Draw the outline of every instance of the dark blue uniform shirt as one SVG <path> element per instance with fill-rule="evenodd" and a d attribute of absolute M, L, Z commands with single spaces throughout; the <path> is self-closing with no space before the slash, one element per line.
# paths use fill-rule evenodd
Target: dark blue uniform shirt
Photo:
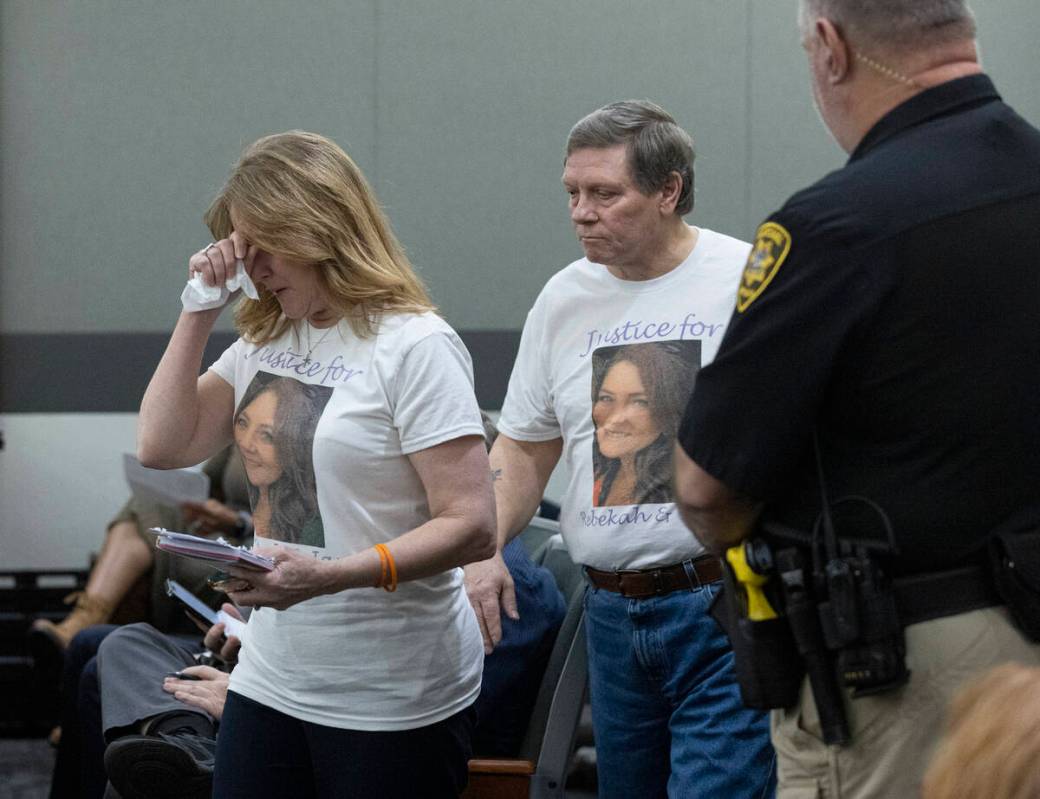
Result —
<path fill-rule="evenodd" d="M 890 519 L 900 551 L 898 572 L 936 571 L 973 561 L 980 554 L 986 532 L 1008 516 L 1039 500 L 1040 478 L 1040 133 L 1003 103 L 988 77 L 976 74 L 923 91 L 890 112 L 870 130 L 844 167 L 795 195 L 761 227 L 741 283 L 737 306 L 717 358 L 701 371 L 679 435 L 683 448 L 700 466 L 732 488 L 766 503 L 764 518 L 808 531 L 821 508 L 812 447 L 812 429 L 819 429 L 823 465 L 831 499 L 860 494 L 876 502 Z M 873 538 L 883 535 L 877 515 L 861 504 L 845 504 L 837 519 L 839 536 Z"/>

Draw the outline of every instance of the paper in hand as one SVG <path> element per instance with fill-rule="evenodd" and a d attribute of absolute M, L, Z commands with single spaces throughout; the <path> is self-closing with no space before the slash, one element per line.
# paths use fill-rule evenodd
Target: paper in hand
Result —
<path fill-rule="evenodd" d="M 259 296 L 255 286 L 245 269 L 244 263 L 240 258 L 236 263 L 235 273 L 225 282 L 224 286 L 210 286 L 205 283 L 201 274 L 197 273 L 187 282 L 181 296 L 182 304 L 185 310 L 191 312 L 207 310 L 224 306 L 233 292 L 241 289 L 249 299 L 257 300 Z"/>
<path fill-rule="evenodd" d="M 211 626 L 217 623 L 223 623 L 225 627 L 225 635 L 237 637 L 241 640 L 246 626 L 245 622 L 229 614 L 222 609 L 215 611 L 204 603 L 204 602 L 175 580 L 167 578 L 165 582 L 167 595 L 177 598 L 198 618 Z"/>
<path fill-rule="evenodd" d="M 147 531 L 156 535 L 156 547 L 168 552 L 202 560 L 229 563 L 265 571 L 273 570 L 275 563 L 273 559 L 253 553 L 250 549 L 230 544 L 222 538 L 210 539 L 153 527 Z"/>
<path fill-rule="evenodd" d="M 209 476 L 199 470 L 183 469 L 161 470 L 144 467 L 134 455 L 124 452 L 124 473 L 128 483 L 137 498 L 176 508 L 185 503 L 203 503 L 209 497 L 210 481 Z"/>
<path fill-rule="evenodd" d="M 225 635 L 229 637 L 232 636 L 236 637 L 240 640 L 242 640 L 246 627 L 246 623 L 232 616 L 222 609 L 217 612 L 218 621 L 225 624 Z"/>

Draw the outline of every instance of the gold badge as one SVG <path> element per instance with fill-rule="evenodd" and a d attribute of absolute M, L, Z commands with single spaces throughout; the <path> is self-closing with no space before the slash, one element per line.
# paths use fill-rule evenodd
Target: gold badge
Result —
<path fill-rule="evenodd" d="M 744 270 L 738 292 L 736 310 L 742 314 L 761 295 L 775 276 L 788 253 L 791 245 L 791 236 L 785 228 L 775 222 L 765 222 L 757 232 L 755 242 Z"/>

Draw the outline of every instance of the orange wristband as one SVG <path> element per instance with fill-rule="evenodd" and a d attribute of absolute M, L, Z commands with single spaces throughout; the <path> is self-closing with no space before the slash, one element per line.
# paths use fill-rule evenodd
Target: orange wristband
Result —
<path fill-rule="evenodd" d="M 385 586 L 388 576 L 388 568 L 387 557 L 385 553 L 385 548 L 381 545 L 375 545 L 374 548 L 380 558 L 381 572 L 380 576 L 375 586 L 372 587 L 380 588 Z"/>
<path fill-rule="evenodd" d="M 375 544 L 375 548 L 380 555 L 383 568 L 382 578 L 380 582 L 380 587 L 389 592 L 396 591 L 398 580 L 396 566 L 395 562 L 387 547 L 383 544 Z M 387 583 L 387 570 L 389 570 L 389 583 Z"/>

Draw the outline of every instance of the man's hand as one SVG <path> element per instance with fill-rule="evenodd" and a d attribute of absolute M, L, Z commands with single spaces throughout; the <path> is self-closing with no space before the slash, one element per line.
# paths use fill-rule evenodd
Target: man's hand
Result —
<path fill-rule="evenodd" d="M 192 666 L 181 670 L 181 673 L 196 676 L 198 680 L 184 680 L 166 676 L 163 683 L 163 690 L 171 694 L 178 700 L 204 711 L 217 720 L 221 718 L 226 698 L 229 681 L 229 674 L 207 666 Z"/>
<path fill-rule="evenodd" d="M 465 586 L 469 600 L 475 611 L 484 641 L 485 654 L 490 654 L 502 638 L 502 630 L 500 614 L 504 612 L 512 619 L 519 619 L 516 600 L 514 582 L 500 553 L 496 553 L 492 558 L 468 564 L 464 567 L 465 577 Z"/>
<path fill-rule="evenodd" d="M 207 630 L 204 639 L 204 644 L 207 649 L 218 654 L 223 661 L 230 665 L 237 663 L 238 653 L 241 647 L 241 640 L 235 636 L 226 636 L 224 623 L 219 622 Z M 237 607 L 230 603 L 223 603 L 222 610 L 229 615 L 242 621 L 244 620 Z"/>

